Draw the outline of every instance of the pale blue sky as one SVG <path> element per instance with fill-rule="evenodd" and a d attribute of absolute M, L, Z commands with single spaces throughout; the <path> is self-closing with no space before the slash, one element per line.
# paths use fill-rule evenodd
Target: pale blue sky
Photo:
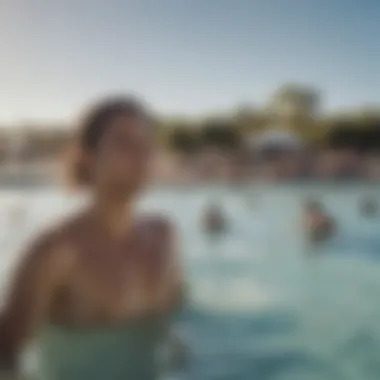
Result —
<path fill-rule="evenodd" d="M 238 103 L 263 104 L 276 87 L 285 82 L 296 82 L 318 86 L 324 95 L 324 104 L 329 109 L 380 103 L 380 1 L 374 0 L 87 0 L 0 0 L 0 121 L 7 122 L 28 119 L 65 119 L 73 117 L 84 103 L 99 95 L 117 92 L 131 92 L 142 95 L 156 109 L 165 113 L 194 114 L 230 107 Z"/>

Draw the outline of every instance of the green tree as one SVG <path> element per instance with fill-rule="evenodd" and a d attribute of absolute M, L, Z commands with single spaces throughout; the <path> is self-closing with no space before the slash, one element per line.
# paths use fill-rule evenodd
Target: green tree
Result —
<path fill-rule="evenodd" d="M 307 119 L 315 117 L 319 114 L 320 102 L 320 97 L 319 93 L 316 89 L 306 86 L 294 84 L 287 84 L 280 87 L 274 94 L 270 100 L 269 105 L 270 111 L 278 117 L 279 121 L 286 122 L 290 119 L 295 118 Z"/>

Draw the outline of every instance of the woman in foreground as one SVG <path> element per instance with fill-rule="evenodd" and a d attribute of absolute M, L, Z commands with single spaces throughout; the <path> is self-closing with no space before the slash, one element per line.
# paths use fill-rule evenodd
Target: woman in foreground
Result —
<path fill-rule="evenodd" d="M 165 219 L 159 216 L 136 216 L 134 208 L 135 200 L 148 175 L 152 150 L 152 122 L 144 108 L 133 99 L 109 99 L 97 105 L 84 120 L 78 141 L 77 158 L 72 167 L 76 184 L 86 188 L 92 197 L 89 207 L 36 239 L 19 266 L 0 320 L 0 373 L 17 373 L 19 355 L 29 340 L 35 337 L 41 351 L 37 375 L 44 380 L 156 380 L 160 373 L 157 361 L 157 350 L 169 331 L 171 319 L 182 304 L 182 279 L 179 269 L 173 229 Z"/>

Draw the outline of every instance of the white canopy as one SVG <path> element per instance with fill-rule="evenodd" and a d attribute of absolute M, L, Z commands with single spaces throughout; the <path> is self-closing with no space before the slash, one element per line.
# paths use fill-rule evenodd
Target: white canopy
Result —
<path fill-rule="evenodd" d="M 257 149 L 260 150 L 270 148 L 281 148 L 293 150 L 297 150 L 303 148 L 305 145 L 304 141 L 296 134 L 292 132 L 283 130 L 273 129 L 274 130 L 267 131 L 258 136 L 254 136 L 248 140 L 248 146 L 253 149 Z"/>

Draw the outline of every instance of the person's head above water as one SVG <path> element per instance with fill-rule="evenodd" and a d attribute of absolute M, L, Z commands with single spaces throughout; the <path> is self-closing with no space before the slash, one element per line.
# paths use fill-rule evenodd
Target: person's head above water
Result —
<path fill-rule="evenodd" d="M 319 202 L 315 200 L 307 200 L 307 201 L 305 205 L 305 209 L 309 212 L 323 212 L 323 205 Z"/>
<path fill-rule="evenodd" d="M 71 160 L 70 172 L 71 182 L 78 187 L 92 188 L 107 192 L 116 196 L 124 196 L 132 194 L 143 185 L 149 170 L 152 142 L 152 134 L 153 120 L 144 106 L 136 99 L 129 97 L 112 97 L 99 102 L 86 114 L 81 123 L 75 150 Z"/>

